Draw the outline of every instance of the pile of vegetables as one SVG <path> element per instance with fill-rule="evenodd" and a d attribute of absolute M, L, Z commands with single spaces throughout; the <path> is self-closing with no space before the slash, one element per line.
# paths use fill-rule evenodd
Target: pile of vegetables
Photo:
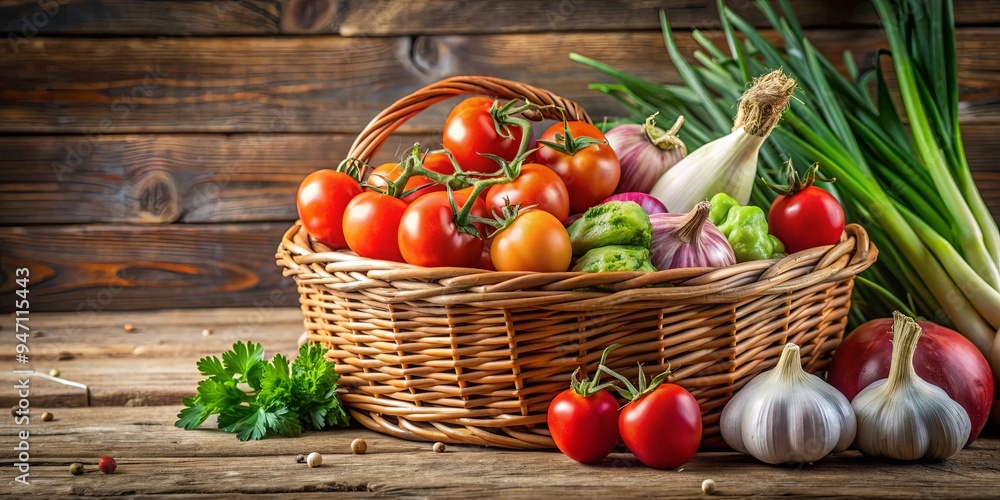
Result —
<path fill-rule="evenodd" d="M 976 439 L 988 418 L 1000 365 L 1000 235 L 969 175 L 958 127 L 954 43 L 950 1 L 874 0 L 889 38 L 905 114 L 897 112 L 880 65 L 862 75 L 846 53 L 847 78 L 811 46 L 784 0 L 782 18 L 761 0 L 757 3 L 782 38 L 784 47 L 773 44 L 719 1 L 730 56 L 696 32 L 698 67 L 683 60 L 664 14 L 660 14 L 667 49 L 686 85 L 656 85 L 574 53 L 572 58 L 615 77 L 619 83 L 592 85 L 622 102 L 638 123 L 613 124 L 605 133 L 588 123 L 564 120 L 549 127 L 537 140 L 527 118 L 541 109 L 530 102 L 470 98 L 455 106 L 444 125 L 441 151 L 424 151 L 417 144 L 398 162 L 372 168 L 348 157 L 337 169 L 314 172 L 302 182 L 296 202 L 303 225 L 313 238 L 332 249 L 349 249 L 363 257 L 428 266 L 476 267 L 498 271 L 579 272 L 653 271 L 691 267 L 723 267 L 837 244 L 848 220 L 865 225 L 883 256 L 860 282 L 850 319 L 858 327 L 836 352 L 827 381 L 803 371 L 797 345 L 786 345 L 776 368 L 755 377 L 724 407 L 720 431 L 730 447 L 768 463 L 811 462 L 853 446 L 865 454 L 904 460 L 949 457 Z M 655 468 L 677 468 L 693 456 L 701 442 L 701 412 L 692 394 L 659 375 L 648 383 L 640 366 L 637 385 L 605 366 L 609 346 L 591 380 L 573 375 L 570 388 L 557 396 L 549 407 L 548 424 L 557 447 L 577 462 L 599 463 L 622 441 L 641 462 Z M 199 425 L 209 408 L 201 391 L 181 416 L 185 428 Z M 956 327 L 962 333 L 910 318 L 919 314 Z M 614 388 L 626 402 L 623 407 L 608 390 Z M 656 122 L 674 120 L 667 131 Z M 737 106 L 735 121 L 725 111 Z M 601 384 L 602 374 L 617 380 Z M 809 165 L 801 175 L 794 165 Z"/>
<path fill-rule="evenodd" d="M 920 323 L 895 311 L 894 318 L 868 323 L 852 333 L 838 351 L 826 382 L 801 370 L 798 347 L 794 344 L 786 345 L 777 366 L 751 380 L 724 408 L 720 425 L 723 438 L 734 449 L 770 464 L 814 462 L 833 452 L 845 450 L 851 445 L 865 455 L 899 460 L 940 459 L 950 457 L 975 440 L 986 421 L 993 394 L 993 380 L 985 359 L 970 342 L 955 332 L 929 323 Z M 926 325 L 928 339 L 918 344 Z"/>
<path fill-rule="evenodd" d="M 585 122 L 564 120 L 547 128 L 537 140 L 525 113 L 537 115 L 541 107 L 519 100 L 504 103 L 477 96 L 458 103 L 445 120 L 441 151 L 424 151 L 416 144 L 400 161 L 372 168 L 350 157 L 335 169 L 311 173 L 298 188 L 297 206 L 303 226 L 315 240 L 334 250 L 348 248 L 363 257 L 428 266 L 478 267 L 496 271 L 575 272 L 653 271 L 689 267 L 722 267 L 752 260 L 784 257 L 784 245 L 770 232 L 763 211 L 747 204 L 758 150 L 776 126 L 796 84 L 776 70 L 758 79 L 739 101 L 739 112 L 731 134 L 686 156 L 687 146 L 677 137 L 685 119 L 678 116 L 670 130 L 659 129 L 652 115 L 641 125 L 622 124 L 605 133 Z M 803 184 L 789 165 L 790 181 L 784 192 L 795 198 L 797 191 L 811 188 L 811 176 Z M 835 232 L 823 233 L 805 248 L 833 244 L 840 238 L 841 225 Z M 795 240 L 795 230 L 784 231 Z"/>
<path fill-rule="evenodd" d="M 782 40 L 772 42 L 719 0 L 719 10 L 728 48 L 726 52 L 696 30 L 691 34 L 704 50 L 695 52 L 696 65 L 685 60 L 675 42 L 665 13 L 660 14 L 666 48 L 685 85 L 653 84 L 578 54 L 569 57 L 616 78 L 617 83 L 591 85 L 621 102 L 637 122 L 659 112 L 656 118 L 683 115 L 686 123 L 679 133 L 689 148 L 718 147 L 719 142 L 736 143 L 727 110 L 756 75 L 780 67 L 799 87 L 770 140 L 759 147 L 760 161 L 728 160 L 734 172 L 757 169 L 755 174 L 771 185 L 787 159 L 804 166 L 817 162 L 824 173 L 836 176 L 837 184 L 820 184 L 840 201 L 847 220 L 863 224 L 881 252 L 878 262 L 861 276 L 852 301 L 851 325 L 859 325 L 869 318 L 887 317 L 894 309 L 953 326 L 989 358 L 995 374 L 1000 374 L 1000 234 L 973 181 L 963 149 L 958 116 L 958 89 L 952 1 L 873 0 L 891 48 L 876 53 L 871 70 L 859 72 L 853 54 L 844 53 L 845 76 L 807 40 L 787 1 L 781 0 L 781 16 L 764 0 L 755 2 Z M 728 194 L 737 198 L 748 195 L 751 203 L 771 212 L 773 231 L 792 252 L 801 248 L 784 229 L 803 235 L 803 231 L 773 220 L 789 214 L 788 200 L 772 202 L 772 193 L 764 188 Z M 815 186 L 802 186 L 798 202 L 821 208 L 832 204 L 829 197 L 813 197 Z M 881 63 L 890 57 L 898 84 L 891 90 Z M 676 165 L 661 181 L 683 178 Z M 834 213 L 829 222 L 832 233 L 842 222 Z M 890 95 L 899 94 L 903 107 L 895 105 Z"/>
<path fill-rule="evenodd" d="M 767 463 L 809 463 L 852 446 L 866 455 L 900 460 L 943 459 L 953 455 L 978 438 L 995 404 L 995 376 L 1000 370 L 998 231 L 970 176 L 958 131 L 957 88 L 951 3 L 874 0 L 890 42 L 909 132 L 891 99 L 881 67 L 860 75 L 850 54 L 845 55 L 851 78 L 842 77 L 807 41 L 784 0 L 785 18 L 778 18 L 765 0 L 757 3 L 784 40 L 784 49 L 771 43 L 719 2 L 731 53 L 729 57 L 695 30 L 694 36 L 709 54 L 695 52 L 701 67 L 692 67 L 681 57 L 663 15 L 664 39 L 686 86 L 654 85 L 577 54 L 570 57 L 614 76 L 619 83 L 592 85 L 622 102 L 642 124 L 615 125 L 607 134 L 623 129 L 636 142 L 639 131 L 657 130 L 656 117 L 685 115 L 685 131 L 671 130 L 670 142 L 697 148 L 680 162 L 662 153 L 656 162 L 651 147 L 644 156 L 660 175 L 649 192 L 672 212 L 692 211 L 671 229 L 671 247 L 680 247 L 701 221 L 723 235 L 737 261 L 773 258 L 838 241 L 847 219 L 860 222 L 870 230 L 884 257 L 868 276 L 852 314 L 854 324 L 892 312 L 894 316 L 861 324 L 837 350 L 826 381 L 802 370 L 798 346 L 787 344 L 776 368 L 755 377 L 723 408 L 721 434 L 731 447 Z M 578 407 L 587 408 L 598 384 L 596 376 L 592 384 L 570 390 Z M 751 82 L 754 86 L 743 95 L 735 124 L 730 124 L 724 110 Z M 565 428 L 582 417 L 549 412 L 550 425 Z M 918 322 L 897 309 L 956 325 L 963 333 L 929 322 Z M 836 185 L 818 175 L 821 167 L 839 178 Z M 812 165 L 800 176 L 792 161 Z M 753 80 L 750 76 L 777 67 L 781 70 Z M 805 90 L 789 102 L 797 82 Z M 666 133 L 644 133 L 651 143 Z M 773 130 L 782 113 L 787 126 Z M 784 170 L 784 184 L 774 178 Z M 666 267 L 652 252 L 658 268 Z M 763 178 L 755 190 L 754 175 Z M 568 456 L 584 461 L 559 445 Z M 659 212 L 649 219 L 673 215 Z M 739 41 L 734 25 L 746 38 Z M 764 141 L 775 130 L 773 142 Z"/>
<path fill-rule="evenodd" d="M 869 322 L 851 333 L 837 351 L 826 380 L 802 370 L 799 347 L 793 343 L 786 344 L 775 367 L 752 378 L 724 407 L 720 421 L 721 436 L 731 448 L 768 464 L 811 463 L 852 447 L 869 456 L 899 460 L 942 459 L 950 457 L 975 440 L 986 424 L 994 394 L 994 381 L 985 357 L 965 338 L 953 331 L 928 322 L 919 322 L 896 311 L 892 318 Z M 614 450 L 619 438 L 642 463 L 655 468 L 668 469 L 679 467 L 693 456 L 701 440 L 701 419 L 698 403 L 685 389 L 673 384 L 661 384 L 668 373 L 660 374 L 648 385 L 640 365 L 638 387 L 605 365 L 606 357 L 617 345 L 607 347 L 592 379 L 579 378 L 579 368 L 572 376 L 571 387 L 553 398 L 546 418 L 556 446 L 569 457 L 581 463 L 598 463 Z M 601 375 L 610 375 L 623 385 L 601 381 Z M 624 402 L 624 406 L 607 390 L 617 389 Z"/>
<path fill-rule="evenodd" d="M 545 130 L 538 141 L 524 113 L 538 112 L 540 107 L 520 100 L 505 102 L 474 96 L 459 103 L 446 119 L 442 136 L 443 150 L 425 152 L 416 144 L 401 161 L 372 168 L 350 157 L 333 170 L 319 170 L 304 179 L 298 191 L 297 206 L 302 224 L 312 237 L 332 249 L 350 249 L 362 257 L 408 263 L 428 267 L 454 266 L 506 271 L 560 272 L 569 269 L 573 257 L 569 235 L 564 226 L 572 213 L 582 213 L 613 194 L 622 173 L 618 158 L 596 126 L 568 119 Z"/>

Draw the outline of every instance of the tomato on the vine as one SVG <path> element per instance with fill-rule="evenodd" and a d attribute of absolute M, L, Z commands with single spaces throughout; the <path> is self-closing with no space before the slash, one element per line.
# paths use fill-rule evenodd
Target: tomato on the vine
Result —
<path fill-rule="evenodd" d="M 490 251 L 493 263 L 497 271 L 563 272 L 568 269 L 572 259 L 572 245 L 567 231 L 563 225 L 553 214 L 540 210 L 532 209 L 518 215 L 511 224 L 494 235 Z"/>
<path fill-rule="evenodd" d="M 464 188 L 460 189 L 454 191 L 455 194 L 459 194 L 467 197 L 471 195 L 475 188 L 475 187 L 471 185 Z M 485 202 L 488 191 L 489 193 L 489 188 L 480 192 L 479 199 Z M 487 209 L 488 213 L 490 210 L 488 207 Z"/>
<path fill-rule="evenodd" d="M 547 422 L 550 433 L 558 449 L 572 459 L 582 463 L 590 464 L 599 462 L 613 451 L 619 439 L 618 417 L 618 403 L 615 397 L 605 390 L 610 384 L 600 385 L 601 372 L 598 367 L 593 379 L 578 379 L 579 369 L 572 374 L 571 387 L 557 395 L 550 404 L 547 414 Z M 603 366 L 609 352 L 619 346 L 613 345 L 605 350 L 599 365 Z"/>
<path fill-rule="evenodd" d="M 619 159 L 606 140 L 603 134 L 594 126 L 579 120 L 553 124 L 539 139 L 540 148 L 537 152 L 537 161 L 553 169 L 563 179 L 569 194 L 570 204 L 569 208 L 571 213 L 580 213 L 597 204 L 614 193 L 620 179 L 621 171 Z"/>
<path fill-rule="evenodd" d="M 448 192 L 433 192 L 420 197 L 408 206 L 402 216 L 398 233 L 398 243 L 402 256 L 407 263 L 428 267 L 444 267 L 449 266 L 474 268 L 479 265 L 484 245 L 482 238 L 460 230 L 455 220 L 456 216 L 452 209 Z M 471 210 L 471 215 L 484 218 L 488 215 L 484 204 L 481 199 L 476 199 Z M 469 195 L 455 192 L 454 197 L 457 208 L 461 210 Z M 477 229 L 482 235 L 482 227 L 480 223 L 475 223 Z"/>
<path fill-rule="evenodd" d="M 815 164 L 806 171 L 805 178 L 801 180 L 789 161 L 788 166 L 788 184 L 781 186 L 770 185 L 779 194 L 772 203 L 768 213 L 768 225 L 771 233 L 783 243 L 788 254 L 815 247 L 839 243 L 845 224 L 845 216 L 842 206 L 836 198 L 828 192 L 814 185 L 819 165 Z"/>
<path fill-rule="evenodd" d="M 407 181 L 403 191 L 415 191 L 401 199 L 408 204 L 425 194 L 446 190 L 445 186 L 435 183 L 430 179 L 421 175 L 412 175 Z M 395 181 L 403 173 L 399 163 L 386 163 L 374 169 L 368 178 L 368 184 L 379 190 L 384 190 L 389 182 Z M 454 168 L 449 158 L 444 153 L 431 153 L 424 158 L 423 167 L 431 171 L 446 175 L 454 174 Z"/>
<path fill-rule="evenodd" d="M 627 404 L 622 408 L 619 424 L 619 428 L 624 442 L 631 452 L 643 463 L 651 467 L 661 469 L 674 469 L 684 464 L 694 456 L 701 442 L 702 434 L 702 421 L 700 407 L 691 393 L 678 385 L 669 383 L 661 385 L 651 392 Z"/>
<path fill-rule="evenodd" d="M 348 174 L 328 169 L 322 169 L 309 174 L 301 183 L 297 193 L 296 204 L 299 217 L 308 233 L 314 238 L 333 249 L 341 249 L 347 247 L 342 224 L 346 207 L 353 198 L 363 191 L 359 182 Z"/>
<path fill-rule="evenodd" d="M 461 102 L 452 110 L 445 122 L 443 133 L 443 145 L 455 158 L 464 171 L 488 173 L 495 172 L 500 168 L 496 161 L 480 154 L 494 154 L 510 162 L 515 158 L 523 140 L 523 129 L 518 125 L 509 124 L 505 126 L 512 137 L 504 138 L 498 132 L 496 123 L 491 111 L 495 100 L 483 97 L 472 97 Z M 529 143 L 525 150 L 535 149 L 535 139 L 529 130 Z M 531 161 L 532 155 L 525 161 Z"/>
<path fill-rule="evenodd" d="M 495 209 L 499 214 L 505 204 L 506 197 L 511 205 L 520 203 L 524 208 L 535 204 L 537 209 L 553 214 L 559 221 L 563 221 L 569 216 L 569 194 L 563 181 L 553 170 L 543 165 L 535 163 L 526 163 L 521 166 L 520 175 L 512 182 L 494 185 L 488 189 L 486 197 L 486 204 L 488 208 Z"/>
<path fill-rule="evenodd" d="M 345 240 L 350 249 L 362 257 L 400 262 L 404 261 L 398 243 L 398 231 L 403 214 L 407 207 L 407 202 L 389 195 L 371 191 L 367 191 L 356 196 L 346 207 L 343 222 Z"/>
<path fill-rule="evenodd" d="M 702 434 L 702 419 L 699 404 L 690 392 L 676 384 L 662 383 L 670 372 L 665 372 L 653 378 L 647 387 L 645 378 L 640 366 L 639 387 L 634 386 L 623 376 L 605 368 L 606 372 L 621 381 L 627 387 L 618 391 L 630 401 L 621 410 L 619 421 L 619 430 L 624 443 L 640 462 L 651 467 L 661 469 L 673 469 L 682 465 L 694 456 L 701 442 Z"/>

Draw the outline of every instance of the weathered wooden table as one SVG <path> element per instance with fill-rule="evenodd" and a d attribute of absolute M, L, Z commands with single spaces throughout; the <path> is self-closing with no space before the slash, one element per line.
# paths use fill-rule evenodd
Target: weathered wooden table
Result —
<path fill-rule="evenodd" d="M 239 494 L 283 494 L 287 497 L 321 497 L 333 492 L 350 497 L 603 497 L 697 497 L 703 480 L 711 478 L 718 484 L 717 496 L 841 496 L 874 497 L 925 496 L 935 498 L 1000 498 L 1000 437 L 995 429 L 948 461 L 905 464 L 868 459 L 851 450 L 806 467 L 771 467 L 733 452 L 701 453 L 678 471 L 660 471 L 644 467 L 627 454 L 614 454 L 598 466 L 582 466 L 555 452 L 521 452 L 453 445 L 444 453 L 433 453 L 430 443 L 408 442 L 355 428 L 243 443 L 207 424 L 199 431 L 183 431 L 173 426 L 180 399 L 192 393 L 199 378 L 194 362 L 201 356 L 220 353 L 238 339 L 262 342 L 268 353 L 294 353 L 300 318 L 298 309 L 216 310 L 91 314 L 36 314 L 30 319 L 37 335 L 30 340 L 30 363 L 24 366 L 14 361 L 13 317 L 3 317 L 0 403 L 10 406 L 17 403 L 13 370 L 28 366 L 43 374 L 56 367 L 64 379 L 83 384 L 85 388 L 56 383 L 36 375 L 30 378 L 31 424 L 19 427 L 6 418 L 0 428 L 4 461 L 3 494 L 15 496 L 179 495 L 229 497 Z M 14 452 L 22 429 L 30 432 L 30 473 L 27 486 L 17 483 Z M 322 452 L 324 464 L 315 470 L 294 461 L 297 453 Z M 108 476 L 96 471 L 96 460 L 106 454 L 118 459 L 118 472 Z M 366 455 L 352 455 L 349 444 L 359 436 L 369 443 Z M 78 477 L 69 474 L 69 463 L 86 463 L 88 472 Z M 45 423 L 39 417 L 46 410 L 56 417 Z M 123 331 L 126 324 L 134 325 L 134 332 Z"/>

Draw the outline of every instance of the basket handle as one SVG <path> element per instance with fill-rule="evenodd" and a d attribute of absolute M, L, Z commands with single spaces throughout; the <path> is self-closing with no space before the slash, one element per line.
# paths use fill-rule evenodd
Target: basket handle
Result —
<path fill-rule="evenodd" d="M 487 76 L 456 76 L 439 81 L 415 91 L 409 95 L 398 100 L 377 115 L 362 131 L 351 146 L 348 156 L 367 162 L 372 158 L 393 131 L 418 113 L 438 102 L 460 95 L 479 95 L 509 100 L 521 98 L 537 105 L 553 105 L 563 108 L 567 119 L 593 123 L 586 112 L 575 102 L 561 97 L 547 90 L 521 83 Z M 542 117 L 551 119 L 562 120 L 562 116 L 556 108 L 542 109 Z"/>

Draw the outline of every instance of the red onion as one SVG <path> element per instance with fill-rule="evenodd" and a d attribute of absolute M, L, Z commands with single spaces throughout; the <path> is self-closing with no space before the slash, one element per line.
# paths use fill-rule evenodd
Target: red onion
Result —
<path fill-rule="evenodd" d="M 624 193 L 615 194 L 607 198 L 601 202 L 602 204 L 611 201 L 632 201 L 638 204 L 650 215 L 658 213 L 664 213 L 668 212 L 666 206 L 658 199 L 648 194 L 641 192 L 622 192 Z"/>
<path fill-rule="evenodd" d="M 687 155 L 686 145 L 676 136 L 685 119 L 681 115 L 669 131 L 665 131 L 655 126 L 655 114 L 646 119 L 645 125 L 635 124 L 625 124 L 614 127 L 605 133 L 607 141 L 619 158 L 621 169 L 621 177 L 615 193 L 636 192 L 648 193 L 664 173 Z"/>
<path fill-rule="evenodd" d="M 663 213 L 650 215 L 650 220 L 653 228 L 650 248 L 651 252 L 651 262 L 660 270 L 693 267 L 723 267 L 736 264 L 736 258 L 730 243 L 718 228 L 708 220 L 711 204 L 705 200 L 696 205 L 692 211 L 686 214 L 677 214 Z"/>

